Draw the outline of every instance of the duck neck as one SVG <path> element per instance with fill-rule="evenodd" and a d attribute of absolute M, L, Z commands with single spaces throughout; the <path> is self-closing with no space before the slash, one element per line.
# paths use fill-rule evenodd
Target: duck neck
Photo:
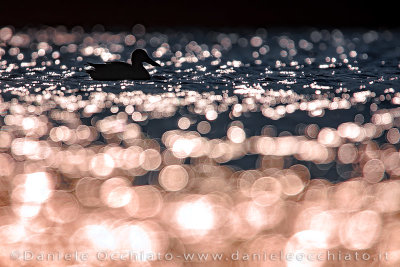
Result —
<path fill-rule="evenodd" d="M 144 69 L 142 62 L 137 62 L 133 61 L 132 63 L 132 67 L 135 69 Z"/>

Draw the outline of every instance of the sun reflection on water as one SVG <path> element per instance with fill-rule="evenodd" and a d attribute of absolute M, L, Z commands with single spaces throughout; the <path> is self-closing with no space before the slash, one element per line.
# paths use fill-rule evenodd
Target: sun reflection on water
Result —
<path fill-rule="evenodd" d="M 379 62 L 385 61 L 386 69 L 376 72 L 369 66 L 376 63 L 369 48 L 399 44 L 395 32 L 370 31 L 351 34 L 337 30 L 312 30 L 306 34 L 277 34 L 262 29 L 245 34 L 216 32 L 167 34 L 147 32 L 143 25 L 136 25 L 131 32 L 116 33 L 104 31 L 85 32 L 80 26 L 70 31 L 63 27 L 17 31 L 8 26 L 0 29 L 0 237 L 0 265 L 11 266 L 21 262 L 10 258 L 11 251 L 20 249 L 38 252 L 70 251 L 116 253 L 121 256 L 124 251 L 144 256 L 129 262 L 129 266 L 182 266 L 202 264 L 178 258 L 159 262 L 151 255 L 156 253 L 181 255 L 185 252 L 260 253 L 264 251 L 287 252 L 298 254 L 354 251 L 367 252 L 373 255 L 388 251 L 390 259 L 378 262 L 383 266 L 399 266 L 399 227 L 396 221 L 400 207 L 400 156 L 399 152 L 400 98 L 397 85 L 399 64 L 385 54 Z M 127 60 L 132 49 L 144 47 L 163 65 L 158 69 L 146 66 L 154 78 L 149 81 L 94 82 L 83 73 L 83 63 L 87 61 Z M 50 266 L 65 266 L 70 263 L 81 266 L 128 266 L 110 259 L 99 262 L 92 259 L 88 261 L 53 261 Z M 207 263 L 217 266 L 269 266 L 275 262 L 213 261 L 208 258 Z M 325 266 L 333 263 L 306 259 L 300 262 L 282 261 L 271 266 Z M 360 266 L 353 259 L 345 266 Z M 376 264 L 372 258 L 363 264 Z M 32 266 L 42 266 L 41 262 L 35 261 Z M 248 168 L 249 157 L 255 163 Z"/>

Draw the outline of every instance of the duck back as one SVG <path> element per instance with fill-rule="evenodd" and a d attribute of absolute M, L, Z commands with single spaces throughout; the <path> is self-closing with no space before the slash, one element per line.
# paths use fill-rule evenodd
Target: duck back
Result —
<path fill-rule="evenodd" d="M 150 79 L 150 76 L 146 69 L 142 66 L 133 66 L 127 63 L 121 62 L 111 62 L 104 64 L 99 64 L 87 63 L 93 68 L 86 71 L 92 79 L 97 80 L 105 81 L 126 80 L 146 80 Z"/>

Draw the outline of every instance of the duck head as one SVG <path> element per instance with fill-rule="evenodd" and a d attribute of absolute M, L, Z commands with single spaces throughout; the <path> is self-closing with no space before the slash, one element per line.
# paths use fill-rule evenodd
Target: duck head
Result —
<path fill-rule="evenodd" d="M 136 49 L 132 54 L 131 58 L 132 64 L 140 64 L 143 62 L 149 63 L 150 64 L 154 66 L 160 66 L 160 65 L 149 57 L 145 50 L 141 49 Z"/>

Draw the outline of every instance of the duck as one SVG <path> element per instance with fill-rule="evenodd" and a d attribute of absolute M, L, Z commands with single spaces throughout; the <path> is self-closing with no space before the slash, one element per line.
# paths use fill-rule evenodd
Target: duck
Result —
<path fill-rule="evenodd" d="M 127 63 L 118 61 L 111 62 L 107 62 L 104 64 L 86 63 L 91 67 L 85 70 L 90 76 L 93 80 L 106 81 L 129 80 L 149 80 L 151 77 L 149 73 L 142 64 L 144 62 L 150 64 L 154 66 L 161 66 L 149 57 L 145 50 L 141 49 L 137 49 L 132 52 L 131 58 L 132 64 Z"/>

